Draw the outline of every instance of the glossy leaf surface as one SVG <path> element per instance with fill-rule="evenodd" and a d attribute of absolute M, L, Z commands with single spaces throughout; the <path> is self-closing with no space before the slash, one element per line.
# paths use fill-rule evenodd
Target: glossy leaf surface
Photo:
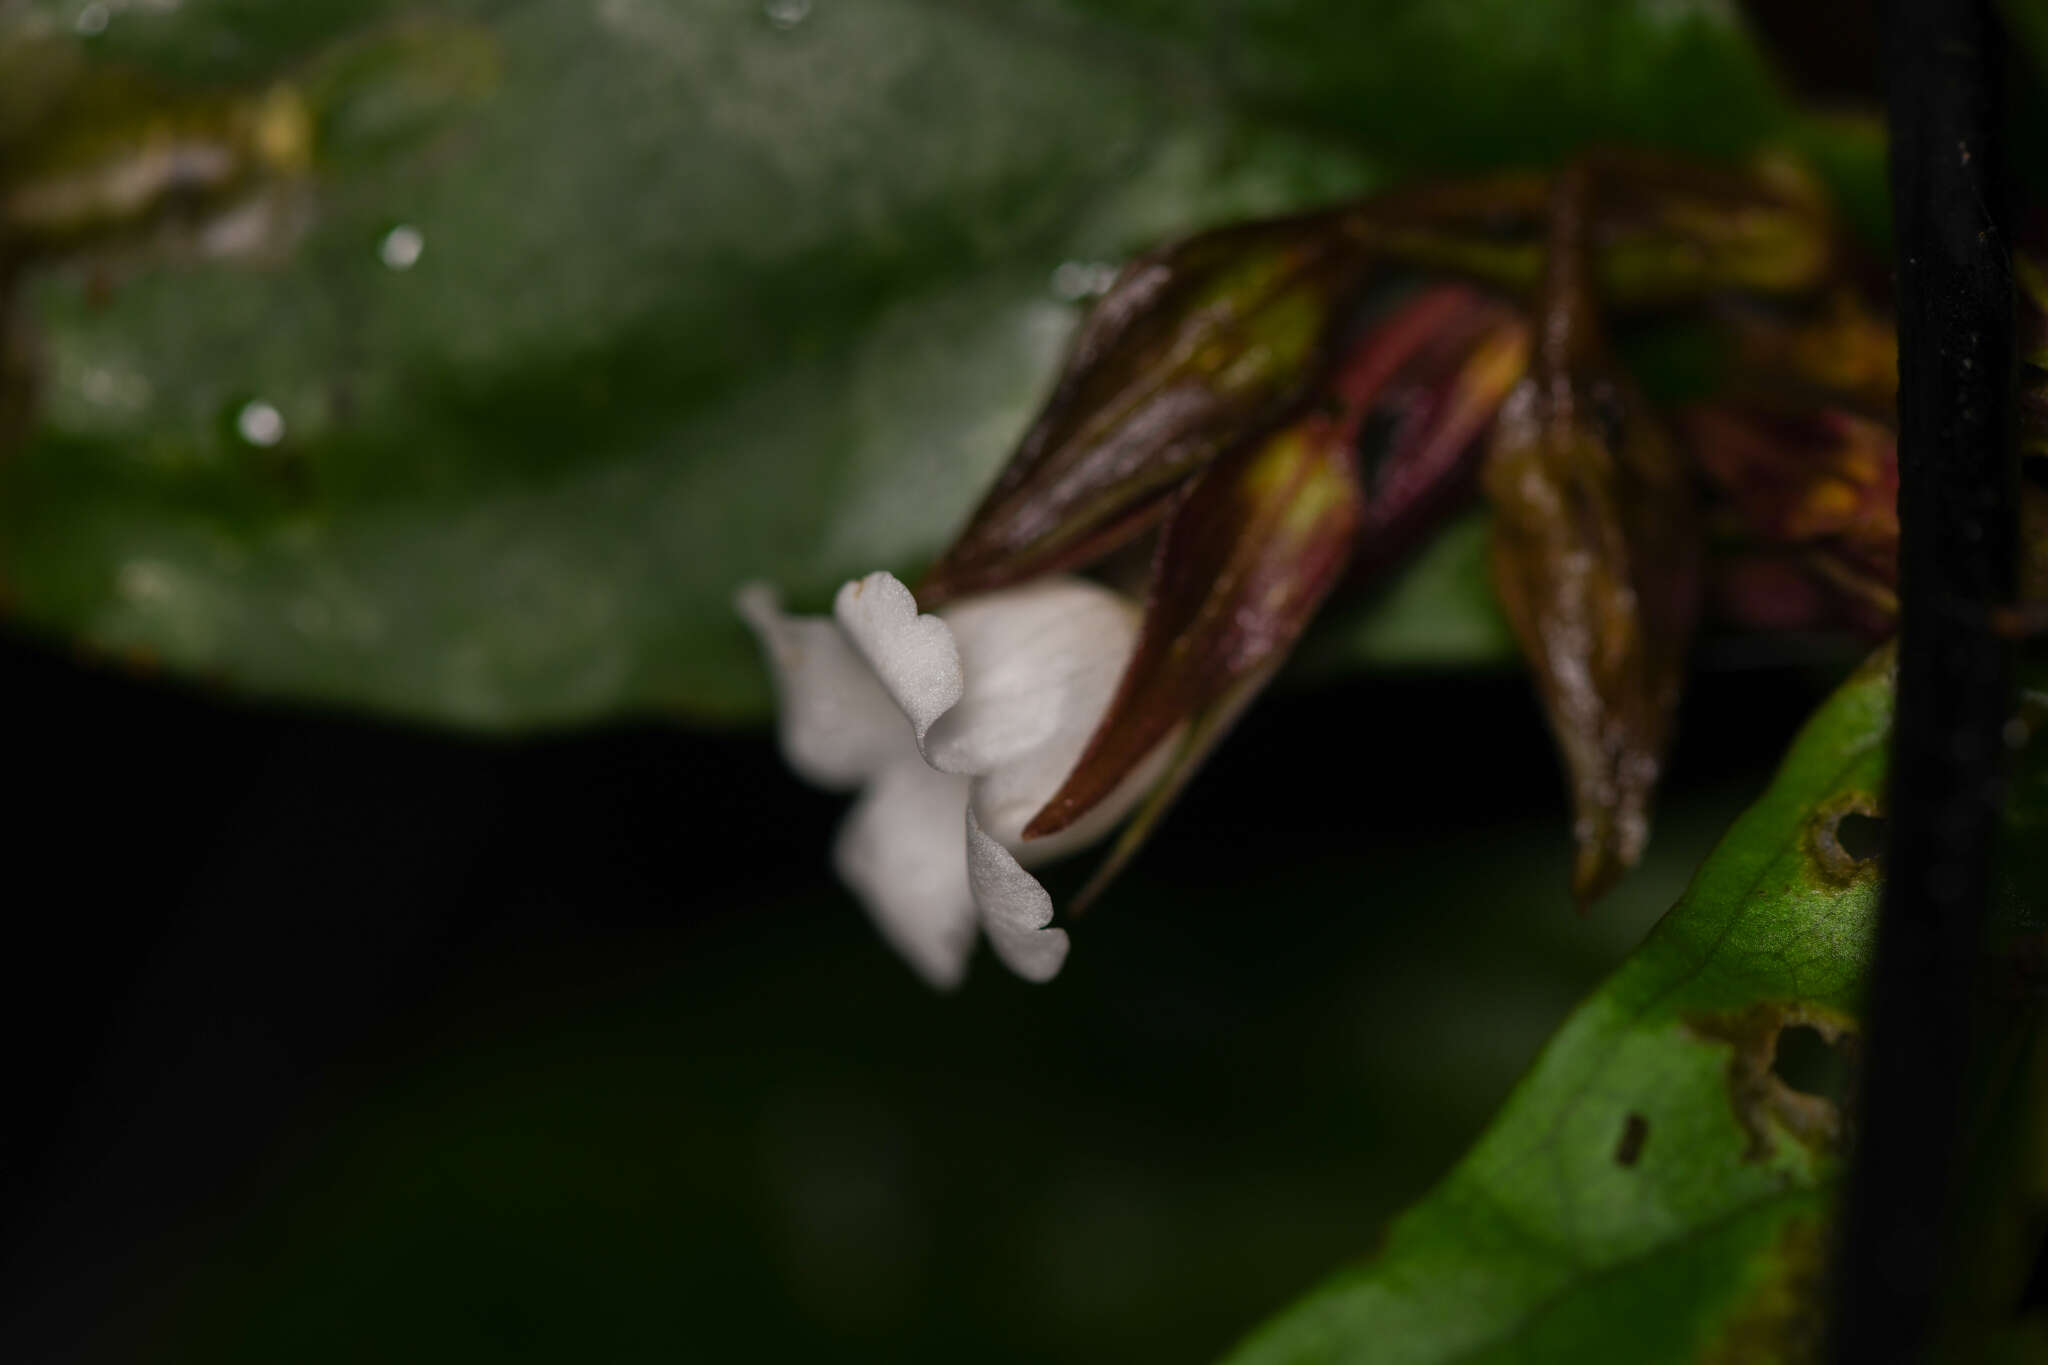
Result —
<path fill-rule="evenodd" d="M 1232 1365 L 1399 1365 L 1624 1358 L 1645 1363 L 1806 1359 L 1814 1339 L 1829 1187 L 1840 1168 L 1836 1101 L 1788 1083 L 1788 1037 L 1809 1049 L 1852 1051 L 1879 886 L 1873 846 L 1855 822 L 1877 815 L 1890 717 L 1890 677 L 1882 654 L 1813 716 L 1768 791 L 1729 831 L 1676 907 L 1559 1031 L 1476 1146 L 1428 1197 L 1394 1222 L 1376 1259 L 1338 1277 L 1266 1328 L 1232 1357 Z"/>
<path fill-rule="evenodd" d="M 253 187 L 131 209 L 41 257 L 16 280 L 0 428 L 30 371 L 37 409 L 0 473 L 0 577 L 14 619 L 119 656 L 247 689 L 482 727 L 525 727 L 648 709 L 736 719 L 765 713 L 765 683 L 728 603 L 735 583 L 767 577 L 813 607 L 843 578 L 884 565 L 914 575 L 956 531 L 1045 395 L 1084 298 L 1120 260 L 1203 227 L 1335 201 L 1392 179 L 1553 160 L 1591 141 L 1733 156 L 1777 136 L 1825 150 L 1841 181 L 1874 186 L 1877 160 L 1788 112 L 1746 36 L 1723 9 L 1580 1 L 1182 6 L 1127 0 L 961 7 L 916 0 L 835 0 L 761 7 L 680 0 L 272 6 L 111 6 L 104 31 L 80 33 L 74 5 L 14 6 L 0 45 L 37 44 L 0 103 L 0 142 L 64 98 L 65 82 L 116 69 L 205 111 L 201 131 L 243 128 L 263 108 L 300 108 L 309 150 Z M 1382 658 L 1466 659 L 1498 618 L 1466 576 L 1449 575 L 1428 605 L 1434 644 L 1405 656 L 1407 632 L 1339 622 L 1338 639 L 1371 634 Z"/>

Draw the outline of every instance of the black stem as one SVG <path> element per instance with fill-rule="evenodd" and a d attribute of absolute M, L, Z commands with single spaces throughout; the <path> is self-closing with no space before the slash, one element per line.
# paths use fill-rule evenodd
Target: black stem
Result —
<path fill-rule="evenodd" d="M 1991 866 L 2002 809 L 2002 730 L 2010 699 L 2010 646 L 1996 628 L 1996 609 L 2012 599 L 2016 555 L 2013 296 L 2003 223 L 2002 47 L 1987 0 L 1892 0 L 1887 19 L 1891 178 L 1898 271 L 1901 630 L 1888 816 L 1890 843 L 1870 1007 L 1859 1143 L 1838 1265 L 1839 1293 L 1832 1348 L 1838 1362 L 1922 1362 L 1934 1359 L 1944 1268 L 1955 1248 L 1951 1223 L 1965 1142 L 1963 1118 L 1973 999 L 1991 889 Z"/>

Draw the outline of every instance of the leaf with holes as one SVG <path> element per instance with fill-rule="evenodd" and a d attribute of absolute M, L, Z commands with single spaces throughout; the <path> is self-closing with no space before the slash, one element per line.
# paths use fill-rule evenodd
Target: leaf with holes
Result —
<path fill-rule="evenodd" d="M 1842 1062 L 1854 1058 L 1864 966 L 1872 943 L 1878 884 L 1873 837 L 1892 707 L 1889 651 L 1878 654 L 1809 721 L 1765 795 L 1736 823 L 1644 945 L 1565 1023 L 1474 1148 L 1432 1193 L 1393 1224 L 1376 1259 L 1335 1279 L 1252 1337 L 1230 1365 L 1420 1365 L 1625 1359 L 1637 1363 L 1803 1359 L 1815 1347 L 1830 1187 L 1840 1168 Z"/>
<path fill-rule="evenodd" d="M 1063 0 L 1028 7 L 872 0 L 770 5 L 683 0 L 449 0 L 423 25 L 402 0 L 303 0 L 291 5 L 110 6 L 105 31 L 78 36 L 32 5 L 0 17 L 0 213 L 38 258 L 0 288 L 0 432 L 19 424 L 20 372 L 32 373 L 36 411 L 0 473 L 0 599 L 17 622 L 106 651 L 247 689 L 485 727 L 567 723 L 635 709 L 738 718 L 766 713 L 765 680 L 728 603 L 734 584 L 760 576 L 815 604 L 843 577 L 884 566 L 914 574 L 955 532 L 1045 394 L 1084 297 L 1116 261 L 1206 226 L 1333 201 L 1391 180 L 1548 160 L 1616 138 L 1693 154 L 1737 155 L 1772 137 L 1834 154 L 1856 200 L 1882 199 L 1876 143 L 1858 153 L 1788 108 L 1729 10 L 1648 0 L 1440 0 L 1430 5 L 1268 0 L 1222 6 Z M 1331 659 L 1454 662 L 1501 656 L 1499 619 L 1459 540 L 1408 578 L 1379 619 L 1343 623 Z M 175 105 L 191 146 L 172 159 L 150 150 L 136 98 Z M 57 143 L 33 131 L 85 90 L 89 126 Z"/>

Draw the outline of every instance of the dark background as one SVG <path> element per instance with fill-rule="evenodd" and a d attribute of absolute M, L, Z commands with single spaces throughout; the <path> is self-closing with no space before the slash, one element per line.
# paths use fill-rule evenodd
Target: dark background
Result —
<path fill-rule="evenodd" d="M 506 743 L 261 705 L 72 658 L 38 641 L 5 638 L 10 869 L 9 1110 L 1 1136 L 6 1360 L 208 1360 L 779 1358 L 829 1348 L 838 1359 L 1206 1359 L 1345 1258 L 1369 1252 L 1379 1223 L 1449 1165 L 1564 1013 L 1665 907 L 1820 694 L 1825 670 L 1751 667 L 1721 649 L 1689 699 L 1655 854 L 1629 886 L 1582 921 L 1568 908 L 1562 793 L 1534 704 L 1520 676 L 1393 677 L 1268 697 L 1224 748 L 1126 881 L 1076 930 L 1073 963 L 1051 988 L 1024 987 L 983 954 L 957 997 L 934 997 L 892 958 L 830 879 L 826 850 L 841 803 L 790 778 L 766 735 L 698 733 L 659 722 Z"/>

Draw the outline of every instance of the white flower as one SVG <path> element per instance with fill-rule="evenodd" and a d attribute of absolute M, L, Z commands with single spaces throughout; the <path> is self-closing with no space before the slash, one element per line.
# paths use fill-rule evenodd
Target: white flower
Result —
<path fill-rule="evenodd" d="M 951 987 L 962 977 L 978 922 L 999 957 L 1022 977 L 1043 982 L 1059 972 L 1069 948 L 1067 932 L 1053 927 L 1050 895 L 1025 868 L 1093 843 L 1115 826 L 1155 782 L 1170 756 L 1174 739 L 1165 742 L 1107 799 L 1070 827 L 1044 839 L 1022 840 L 1023 827 L 1061 786 L 1105 713 L 1137 640 L 1136 605 L 1104 587 L 1076 578 L 1052 578 L 958 602 L 933 615 L 919 615 L 911 592 L 890 574 L 878 572 L 842 586 L 831 619 L 788 617 L 766 584 L 742 588 L 736 604 L 767 650 L 781 702 L 780 739 L 788 763 L 806 780 L 831 789 L 861 791 L 835 842 L 834 865 L 894 946 L 935 986 Z"/>

